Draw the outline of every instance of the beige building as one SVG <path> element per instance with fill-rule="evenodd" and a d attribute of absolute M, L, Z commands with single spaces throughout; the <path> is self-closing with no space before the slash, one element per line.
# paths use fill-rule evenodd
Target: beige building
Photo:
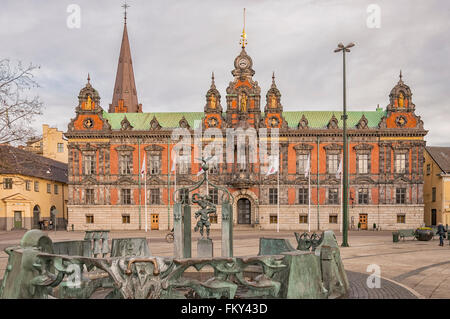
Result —
<path fill-rule="evenodd" d="M 42 132 L 43 132 L 41 137 L 35 137 L 29 140 L 25 148 L 27 150 L 51 159 L 65 163 L 68 163 L 68 158 L 67 139 L 63 136 L 63 132 L 58 130 L 57 128 L 51 127 L 47 124 L 43 124 L 42 128 Z"/>
<path fill-rule="evenodd" d="M 51 222 L 57 225 L 57 229 L 66 229 L 68 192 L 67 187 L 67 164 L 50 159 L 44 157 L 28 151 L 3 144 L 0 149 L 0 230 L 40 228 L 40 222 Z"/>
<path fill-rule="evenodd" d="M 441 222 L 445 225 L 450 223 L 450 147 L 426 147 L 424 166 L 424 217 L 426 225 L 436 225 Z"/>

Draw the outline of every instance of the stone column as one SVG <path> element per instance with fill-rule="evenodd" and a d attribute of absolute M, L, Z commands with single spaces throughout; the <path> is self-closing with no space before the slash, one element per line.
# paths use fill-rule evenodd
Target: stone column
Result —
<path fill-rule="evenodd" d="M 183 258 L 191 258 L 192 256 L 191 243 L 191 206 L 189 205 L 183 204 L 182 207 L 183 217 L 182 215 L 183 231 Z"/>
<path fill-rule="evenodd" d="M 173 214 L 174 240 L 174 257 L 177 258 L 182 258 L 183 256 L 183 233 L 182 212 L 182 204 L 180 203 L 175 203 L 174 206 L 173 210 Z"/>
<path fill-rule="evenodd" d="M 222 257 L 233 257 L 233 216 L 232 205 L 227 202 L 222 203 L 222 242 L 221 249 Z"/>

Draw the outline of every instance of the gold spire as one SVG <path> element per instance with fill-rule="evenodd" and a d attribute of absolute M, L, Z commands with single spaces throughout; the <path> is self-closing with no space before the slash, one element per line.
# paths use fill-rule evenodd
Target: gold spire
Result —
<path fill-rule="evenodd" d="M 245 7 L 243 13 L 243 18 L 244 22 L 243 31 L 241 36 L 240 45 L 241 43 L 243 50 L 247 44 L 247 39 L 246 39 L 247 37 L 245 31 L 245 9 L 246 11 Z"/>

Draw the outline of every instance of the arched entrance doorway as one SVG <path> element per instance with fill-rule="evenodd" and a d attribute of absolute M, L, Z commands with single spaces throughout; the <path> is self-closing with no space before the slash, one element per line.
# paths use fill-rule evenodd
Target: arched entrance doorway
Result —
<path fill-rule="evenodd" d="M 251 203 L 249 199 L 245 198 L 240 198 L 237 203 L 238 217 L 238 224 L 251 224 Z"/>
<path fill-rule="evenodd" d="M 33 209 L 33 226 L 32 228 L 36 229 L 40 228 L 39 221 L 40 223 L 40 207 L 37 205 L 35 205 Z"/>
<path fill-rule="evenodd" d="M 56 216 L 55 211 L 56 213 L 56 207 L 54 206 L 52 206 L 50 210 L 50 218 L 52 226 L 52 228 L 53 230 L 56 224 Z"/>

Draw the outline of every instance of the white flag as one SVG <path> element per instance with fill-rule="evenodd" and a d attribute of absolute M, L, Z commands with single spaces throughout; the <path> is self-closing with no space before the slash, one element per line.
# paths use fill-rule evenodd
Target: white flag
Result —
<path fill-rule="evenodd" d="M 305 178 L 309 175 L 310 171 L 310 154 L 308 157 L 307 163 L 305 169 Z"/>
<path fill-rule="evenodd" d="M 202 167 L 199 172 L 198 172 L 196 176 L 199 176 L 205 172 Z"/>
<path fill-rule="evenodd" d="M 176 154 L 175 156 L 174 152 L 172 152 L 172 165 L 171 172 L 177 171 L 176 170 Z"/>
<path fill-rule="evenodd" d="M 145 153 L 144 153 L 142 165 L 141 172 L 141 176 L 143 179 L 146 173 L 145 166 Z"/>
<path fill-rule="evenodd" d="M 336 179 L 339 179 L 342 172 L 342 161 L 343 163 L 342 156 L 341 158 L 338 169 L 336 173 Z"/>
<path fill-rule="evenodd" d="M 278 156 L 270 156 L 269 159 L 269 166 L 267 171 L 266 176 L 277 173 L 279 169 L 279 160 Z"/>

